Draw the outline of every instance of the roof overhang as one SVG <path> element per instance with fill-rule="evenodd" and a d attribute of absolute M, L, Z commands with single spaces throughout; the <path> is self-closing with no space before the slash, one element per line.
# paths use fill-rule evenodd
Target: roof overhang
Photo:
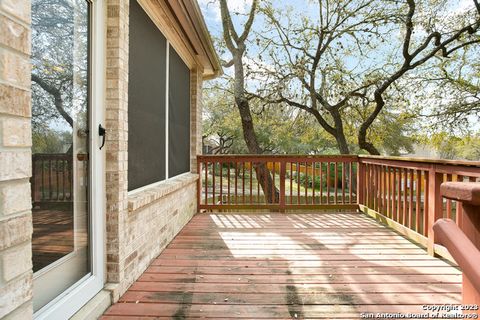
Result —
<path fill-rule="evenodd" d="M 220 60 L 215 49 L 209 32 L 197 1 L 195 0 L 186 0 L 182 1 L 174 0 L 168 0 L 171 2 L 178 3 L 183 2 L 186 8 L 189 8 L 190 15 L 194 24 L 194 30 L 196 30 L 196 34 L 199 39 L 201 43 L 204 54 L 205 65 L 208 65 L 208 69 L 203 70 L 208 71 L 207 75 L 204 71 L 204 74 L 208 79 L 208 77 L 213 78 L 222 74 L 223 72 Z"/>
<path fill-rule="evenodd" d="M 162 32 L 170 43 L 190 68 L 200 68 L 203 72 L 203 79 L 209 79 L 214 78 L 222 74 L 222 68 L 211 38 L 200 9 L 196 0 L 138 0 L 139 3 L 157 26 Z"/>

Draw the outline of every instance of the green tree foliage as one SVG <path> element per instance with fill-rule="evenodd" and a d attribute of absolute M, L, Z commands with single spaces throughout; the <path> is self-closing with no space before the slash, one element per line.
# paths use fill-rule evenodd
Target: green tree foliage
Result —
<path fill-rule="evenodd" d="M 478 56 L 480 44 L 480 5 L 474 0 L 466 7 L 460 7 L 457 0 L 374 0 L 306 1 L 304 6 L 290 5 L 271 0 L 260 2 L 251 36 L 247 38 L 242 49 L 243 82 L 246 92 L 244 97 L 249 103 L 259 142 L 265 151 L 284 153 L 362 153 L 396 155 L 411 153 L 420 133 L 458 130 L 469 133 L 479 131 L 478 123 L 480 106 Z M 225 99 L 235 91 L 220 81 L 216 83 L 216 88 L 226 90 Z M 221 41 L 217 43 L 220 53 L 225 52 L 225 43 Z M 236 13 L 237 17 L 248 19 L 248 14 Z M 236 118 L 230 117 L 228 123 Z"/>
<path fill-rule="evenodd" d="M 257 136 L 260 146 L 265 152 L 279 154 L 337 154 L 335 140 L 317 128 L 315 121 L 307 115 L 291 107 L 277 108 L 270 106 L 261 105 L 257 102 L 252 105 L 252 116 L 254 125 L 257 129 Z M 235 154 L 248 153 L 248 149 L 245 144 L 240 123 L 239 114 L 232 98 L 226 91 L 208 87 L 204 92 L 203 113 L 203 128 L 204 142 L 213 146 L 213 153 L 226 153 Z"/>
<path fill-rule="evenodd" d="M 443 132 L 427 137 L 423 137 L 423 142 L 428 145 L 432 146 L 436 151 L 439 158 L 446 159 L 463 159 L 476 161 L 480 161 L 480 135 L 479 133 L 472 135 L 467 135 L 463 137 L 459 137 L 445 132 Z"/>

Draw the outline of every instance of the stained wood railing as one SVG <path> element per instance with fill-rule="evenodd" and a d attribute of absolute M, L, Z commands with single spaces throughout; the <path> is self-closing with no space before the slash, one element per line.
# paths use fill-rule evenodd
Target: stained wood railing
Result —
<path fill-rule="evenodd" d="M 441 185 L 441 193 L 445 198 L 458 201 L 462 203 L 463 211 L 463 219 L 461 225 L 457 226 L 453 220 L 447 219 L 441 219 L 435 222 L 433 229 L 435 233 L 435 241 L 445 246 L 463 271 L 462 302 L 465 308 L 464 313 L 479 313 L 480 299 L 480 270 L 479 266 L 480 258 L 480 183 L 448 182 Z"/>
<path fill-rule="evenodd" d="M 440 185 L 444 182 L 454 181 L 459 182 L 480 182 L 480 162 L 389 157 L 359 156 L 359 204 L 361 210 L 374 216 L 382 218 L 393 227 L 428 248 L 430 254 L 436 252 L 442 255 L 446 255 L 446 250 L 442 247 L 434 246 L 433 225 L 439 218 L 450 218 L 460 225 L 464 216 L 461 202 L 443 197 L 440 192 Z"/>
<path fill-rule="evenodd" d="M 198 209 L 268 209 L 281 210 L 309 208 L 314 209 L 357 209 L 357 168 L 358 162 L 356 156 L 306 156 L 272 155 L 222 155 L 220 156 L 198 156 L 198 172 L 200 176 L 198 184 Z M 261 180 L 260 167 L 268 168 L 272 183 L 268 184 L 265 176 Z M 264 189 L 268 186 L 278 196 L 272 197 L 273 201 L 268 201 L 267 193 Z"/>
<path fill-rule="evenodd" d="M 72 154 L 32 154 L 32 171 L 31 186 L 32 200 L 34 203 L 43 202 L 65 202 L 72 201 L 73 186 L 72 179 Z"/>

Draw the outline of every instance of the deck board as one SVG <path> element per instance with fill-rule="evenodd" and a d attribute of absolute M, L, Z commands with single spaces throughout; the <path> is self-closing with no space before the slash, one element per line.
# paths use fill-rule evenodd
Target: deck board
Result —
<path fill-rule="evenodd" d="M 119 302 L 109 308 L 103 316 L 103 320 L 120 319 L 179 319 L 190 318 L 249 319 L 358 319 L 361 312 L 402 312 L 423 313 L 422 304 L 459 304 L 461 300 L 461 273 L 458 269 L 439 259 L 428 256 L 425 251 L 396 233 L 366 216 L 358 213 L 278 214 L 197 214 L 121 298 Z"/>

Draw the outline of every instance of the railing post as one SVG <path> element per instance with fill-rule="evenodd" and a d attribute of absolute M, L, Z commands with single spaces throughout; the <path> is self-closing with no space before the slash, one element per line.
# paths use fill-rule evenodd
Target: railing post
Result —
<path fill-rule="evenodd" d="M 201 181 L 202 177 L 201 172 L 201 162 L 198 156 L 197 157 L 197 172 L 196 172 L 198 175 L 199 176 L 197 182 L 197 213 L 200 212 L 201 195 L 201 191 L 202 185 Z"/>
<path fill-rule="evenodd" d="M 31 186 L 31 193 L 32 203 L 34 203 L 37 201 L 37 197 L 36 186 L 37 188 L 36 179 L 36 156 L 34 153 L 32 156 L 32 175 L 30 180 Z"/>
<path fill-rule="evenodd" d="M 365 190 L 366 186 L 365 173 L 365 164 L 361 163 L 361 159 L 358 159 L 357 180 L 357 191 L 358 195 L 357 196 L 357 200 L 358 204 L 360 204 L 364 205 L 365 203 Z"/>
<path fill-rule="evenodd" d="M 286 168 L 286 161 L 281 159 L 280 164 L 280 183 L 279 198 L 280 212 L 285 212 L 286 205 L 285 196 L 285 188 Z"/>
<path fill-rule="evenodd" d="M 446 198 L 462 202 L 463 214 L 459 227 L 467 237 L 475 246 L 480 252 L 480 183 L 470 182 L 447 182 L 441 185 L 441 193 Z M 471 281 L 473 279 L 468 279 L 464 273 L 463 280 L 462 294 L 463 298 L 463 304 L 472 304 L 480 305 L 480 291 L 476 290 Z"/>
<path fill-rule="evenodd" d="M 442 197 L 440 193 L 440 186 L 443 181 L 443 174 L 436 172 L 436 165 L 431 165 L 428 173 L 429 177 L 428 182 L 428 206 L 427 219 L 428 227 L 427 238 L 428 236 L 427 250 L 429 255 L 434 256 L 434 236 L 433 225 L 435 221 L 443 217 L 442 206 Z"/>

